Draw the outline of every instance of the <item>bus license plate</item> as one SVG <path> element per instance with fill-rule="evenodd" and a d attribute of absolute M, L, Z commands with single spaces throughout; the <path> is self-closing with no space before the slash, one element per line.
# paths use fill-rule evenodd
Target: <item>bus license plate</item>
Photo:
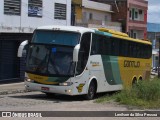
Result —
<path fill-rule="evenodd" d="M 47 87 L 41 87 L 41 90 L 44 91 L 49 91 L 49 88 Z"/>

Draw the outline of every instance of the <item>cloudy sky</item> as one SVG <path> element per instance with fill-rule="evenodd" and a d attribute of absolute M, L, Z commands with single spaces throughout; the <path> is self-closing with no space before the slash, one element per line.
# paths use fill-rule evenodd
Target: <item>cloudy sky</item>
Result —
<path fill-rule="evenodd" d="M 148 22 L 156 23 L 160 23 L 160 0 L 148 0 Z"/>

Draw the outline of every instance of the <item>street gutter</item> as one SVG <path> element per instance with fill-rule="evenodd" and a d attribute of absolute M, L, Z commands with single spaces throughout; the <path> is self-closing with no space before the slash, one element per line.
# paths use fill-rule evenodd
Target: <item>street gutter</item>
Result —
<path fill-rule="evenodd" d="M 22 93 L 31 92 L 30 90 L 26 90 L 24 84 L 24 82 L 20 82 L 22 83 L 17 83 L 5 84 L 1 84 L 0 87 L 0 95 L 14 94 L 18 93 Z"/>

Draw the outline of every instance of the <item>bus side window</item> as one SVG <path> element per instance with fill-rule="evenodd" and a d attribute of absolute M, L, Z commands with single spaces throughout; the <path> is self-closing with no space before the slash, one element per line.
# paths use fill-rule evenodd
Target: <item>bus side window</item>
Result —
<path fill-rule="evenodd" d="M 147 48 L 147 58 L 151 58 L 152 54 L 152 47 L 148 45 L 147 46 L 148 50 Z"/>
<path fill-rule="evenodd" d="M 133 57 L 135 57 L 136 59 L 137 55 L 137 43 L 133 43 Z"/>
<path fill-rule="evenodd" d="M 92 34 L 92 44 L 91 51 L 91 55 L 94 55 L 99 54 L 100 49 L 99 46 L 100 48 L 99 43 L 100 45 L 99 35 L 95 34 Z"/>
<path fill-rule="evenodd" d="M 104 55 L 110 55 L 112 50 L 110 43 L 111 42 L 109 37 L 105 37 L 104 42 L 103 40 L 103 44 L 104 48 L 103 46 Z"/>
<path fill-rule="evenodd" d="M 141 58 L 145 58 L 145 45 L 143 44 L 141 44 Z"/>
<path fill-rule="evenodd" d="M 135 57 L 140 58 L 141 57 L 140 54 L 141 54 L 140 51 L 140 46 L 141 45 L 137 44 L 137 49 L 136 53 L 137 51 L 137 56 Z"/>
<path fill-rule="evenodd" d="M 110 45 L 109 42 L 108 38 L 109 40 L 109 38 L 103 35 L 93 34 L 92 39 L 91 56 L 92 55 L 99 54 L 106 55 L 110 52 L 109 50 L 110 46 L 109 48 Z"/>
<path fill-rule="evenodd" d="M 146 59 L 150 58 L 152 53 L 151 54 L 152 49 L 151 51 L 151 46 L 147 45 L 144 45 L 144 58 Z"/>
<path fill-rule="evenodd" d="M 111 41 L 111 56 L 118 56 L 119 54 L 119 40 L 117 38 L 113 38 L 112 36 Z"/>
<path fill-rule="evenodd" d="M 77 67 L 77 74 L 76 72 L 77 75 L 81 74 L 84 70 L 86 66 L 88 59 L 89 55 L 90 47 L 91 33 L 84 33 L 81 40 L 79 53 Z"/>
<path fill-rule="evenodd" d="M 133 48 L 134 46 L 132 42 L 129 42 L 129 57 L 133 57 Z"/>

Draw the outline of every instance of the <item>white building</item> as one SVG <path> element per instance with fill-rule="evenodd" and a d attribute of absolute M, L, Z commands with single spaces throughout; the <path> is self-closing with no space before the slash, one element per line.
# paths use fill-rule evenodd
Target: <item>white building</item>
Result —
<path fill-rule="evenodd" d="M 21 59 L 17 58 L 17 51 L 20 43 L 26 39 L 31 40 L 32 36 L 33 30 L 39 26 L 50 25 L 70 25 L 71 17 L 71 0 L 0 0 L 0 83 L 1 81 L 14 80 L 19 80 L 19 78 L 23 80 L 24 72 L 24 66 L 25 66 L 23 58 Z"/>
<path fill-rule="evenodd" d="M 39 26 L 48 25 L 58 24 L 59 25 L 70 25 L 71 4 L 71 0 L 0 0 L 0 32 L 17 32 L 28 33 L 32 33 L 35 28 Z"/>

